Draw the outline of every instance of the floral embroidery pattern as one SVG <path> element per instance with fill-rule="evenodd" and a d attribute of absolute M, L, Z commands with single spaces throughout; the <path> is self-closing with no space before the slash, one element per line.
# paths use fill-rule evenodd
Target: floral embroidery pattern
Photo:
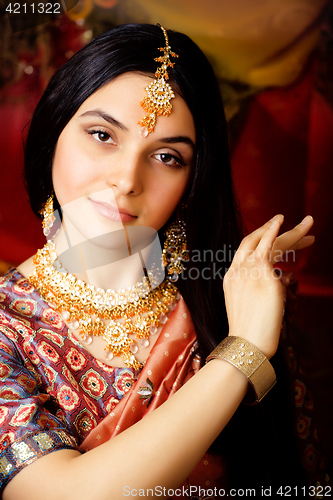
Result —
<path fill-rule="evenodd" d="M 17 294 L 21 295 L 30 294 L 34 291 L 34 288 L 32 284 L 25 278 L 21 278 L 20 280 L 19 278 L 13 287 L 13 289 Z"/>
<path fill-rule="evenodd" d="M 104 379 L 94 370 L 90 369 L 82 376 L 80 381 L 80 385 L 86 393 L 87 393 L 92 397 L 96 399 L 100 399 L 105 393 L 107 388 L 107 385 Z"/>
<path fill-rule="evenodd" d="M 14 354 L 13 350 L 6 344 L 4 342 L 0 341 L 0 350 L 4 351 L 6 353 L 10 355 L 8 356 L 13 356 Z M 0 330 L 1 332 L 1 328 Z"/>
<path fill-rule="evenodd" d="M 134 382 L 134 379 L 133 374 L 130 370 L 126 368 L 121 370 L 118 375 L 115 379 L 113 386 L 115 388 L 118 395 L 123 396 L 130 390 Z"/>
<path fill-rule="evenodd" d="M 87 436 L 91 430 L 92 428 L 96 427 L 97 423 L 95 419 L 91 413 L 88 410 L 84 409 L 79 413 L 74 422 L 74 424 L 77 429 L 79 435 L 83 438 Z"/>
<path fill-rule="evenodd" d="M 2 381 L 5 381 L 11 374 L 13 370 L 10 366 L 5 363 L 0 362 L 0 377 Z"/>
<path fill-rule="evenodd" d="M 311 392 L 308 390 L 307 389 L 305 397 L 304 408 L 310 411 L 312 411 L 314 408 L 313 398 Z"/>
<path fill-rule="evenodd" d="M 42 341 L 38 347 L 38 352 L 43 356 L 44 356 L 50 361 L 56 364 L 59 360 L 59 355 L 55 349 L 48 343 L 44 341 Z"/>
<path fill-rule="evenodd" d="M 18 338 L 17 333 L 13 330 L 12 329 L 7 327 L 8 326 L 0 325 L 0 332 L 2 332 L 10 339 L 14 341 L 16 341 Z"/>
<path fill-rule="evenodd" d="M 57 398 L 60 405 L 60 406 L 66 410 L 73 410 L 79 403 L 79 398 L 77 393 L 72 390 L 69 386 L 63 385 L 59 390 L 57 393 Z"/>
<path fill-rule="evenodd" d="M 7 318 L 4 311 L 2 310 L 0 310 L 0 323 L 3 325 L 8 325 L 10 324 L 10 320 L 8 319 Z"/>
<path fill-rule="evenodd" d="M 304 415 L 300 415 L 297 421 L 296 426 L 298 434 L 302 439 L 307 439 L 305 438 L 309 435 L 311 420 L 312 419 Z"/>
<path fill-rule="evenodd" d="M 28 358 L 24 359 L 24 364 L 27 369 L 29 372 L 29 374 L 31 374 L 37 382 L 38 385 L 42 384 L 41 383 L 41 375 L 36 371 L 34 366 L 30 361 Z"/>
<path fill-rule="evenodd" d="M 21 321 L 15 320 L 13 320 L 11 324 L 14 329 L 24 338 L 27 340 L 28 340 L 32 339 L 35 335 L 35 333 L 33 329 L 28 327 L 26 324 Z"/>
<path fill-rule="evenodd" d="M 53 309 L 49 308 L 50 309 L 43 310 L 42 317 L 45 322 L 46 323 L 50 324 L 56 328 L 61 328 L 62 324 L 63 323 L 61 318 L 59 316 Z"/>
<path fill-rule="evenodd" d="M 151 402 L 154 395 L 155 395 L 154 386 L 153 382 L 148 378 L 147 377 L 146 382 L 143 382 L 143 386 L 140 386 L 139 389 L 138 393 L 140 396 L 139 400 L 140 399 L 144 399 L 143 400 L 142 404 L 147 404 L 147 408 Z"/>
<path fill-rule="evenodd" d="M 299 380 L 297 380 L 299 379 L 295 380 L 295 406 L 298 407 L 302 407 L 304 400 L 306 389 L 305 384 Z"/>
<path fill-rule="evenodd" d="M 0 277 L 0 288 L 2 287 L 6 287 L 8 283 L 8 282 L 11 278 L 10 274 L 6 274 Z"/>
<path fill-rule="evenodd" d="M 30 377 L 29 378 L 26 374 L 22 373 L 16 379 L 18 384 L 22 387 L 29 393 L 33 393 L 37 385 L 36 381 Z"/>
<path fill-rule="evenodd" d="M 317 457 L 317 453 L 315 448 L 312 444 L 308 444 L 305 449 L 303 459 L 304 463 L 305 461 L 305 466 L 308 470 L 313 471 L 316 469 L 317 465 L 318 458 Z"/>
<path fill-rule="evenodd" d="M 6 418 L 9 413 L 9 409 L 8 408 L 4 406 L 0 406 L 0 426 L 6 419 Z"/>
<path fill-rule="evenodd" d="M 86 403 L 92 412 L 97 416 L 98 414 L 98 409 L 95 403 L 90 400 L 86 395 L 84 395 L 84 399 L 86 402 Z"/>
<path fill-rule="evenodd" d="M 12 432 L 7 432 L 0 437 L 0 452 L 6 449 L 10 444 L 14 442 L 15 438 L 15 434 Z"/>
<path fill-rule="evenodd" d="M 32 293 L 34 290 L 35 289 L 31 283 L 26 278 L 22 278 L 18 280 L 17 281 L 13 287 L 13 289 L 16 293 L 20 295 L 24 295 L 28 293 Z"/>
<path fill-rule="evenodd" d="M 111 396 L 107 401 L 106 404 L 106 409 L 109 414 L 115 407 L 118 404 L 119 400 Z"/>
<path fill-rule="evenodd" d="M 29 342 L 24 342 L 23 345 L 23 349 L 25 353 L 31 362 L 35 364 L 39 364 L 40 363 L 40 359 Z"/>
<path fill-rule="evenodd" d="M 51 389 L 53 389 L 58 373 L 52 368 L 45 364 L 42 364 L 42 368 L 44 372 L 49 385 Z"/>
<path fill-rule="evenodd" d="M 21 394 L 14 389 L 10 387 L 6 387 L 6 386 L 0 389 L 0 398 L 8 400 L 16 400 L 20 398 L 21 396 Z"/>
<path fill-rule="evenodd" d="M 15 311 L 15 312 L 20 313 L 26 316 L 31 317 L 34 315 L 37 309 L 37 304 L 34 300 L 14 299 L 10 305 L 9 307 Z"/>
<path fill-rule="evenodd" d="M 45 337 L 50 340 L 59 347 L 62 347 L 64 344 L 64 337 L 51 330 L 43 328 L 42 328 L 38 330 L 38 333 L 42 334 Z"/>
<path fill-rule="evenodd" d="M 68 368 L 67 366 L 63 366 L 62 371 L 62 373 L 75 389 L 78 391 L 80 390 L 79 385 L 76 380 L 74 376 Z"/>
<path fill-rule="evenodd" d="M 41 426 L 44 429 L 49 429 L 56 428 L 59 426 L 58 422 L 52 419 L 49 415 L 45 414 L 41 414 L 38 418 L 37 420 L 37 424 Z"/>
<path fill-rule="evenodd" d="M 27 426 L 35 412 L 36 412 L 37 408 L 36 404 L 28 404 L 26 405 L 20 405 L 18 409 L 15 413 L 13 417 L 10 422 L 10 425 L 15 426 Z"/>
<path fill-rule="evenodd" d="M 65 358 L 70 366 L 73 370 L 78 371 L 82 369 L 86 364 L 86 360 L 84 356 L 77 350 L 74 348 L 72 348 L 66 353 Z"/>

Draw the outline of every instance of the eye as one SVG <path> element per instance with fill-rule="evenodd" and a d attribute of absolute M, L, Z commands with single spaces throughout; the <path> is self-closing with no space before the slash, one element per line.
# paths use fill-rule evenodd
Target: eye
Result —
<path fill-rule="evenodd" d="M 184 166 L 186 165 L 184 161 L 179 157 L 170 153 L 160 153 L 154 156 L 159 159 L 161 162 L 166 164 L 171 167 L 177 167 Z"/>
<path fill-rule="evenodd" d="M 110 135 L 110 134 L 102 130 L 90 130 L 92 131 L 88 131 L 88 134 L 94 137 L 98 142 L 109 143 L 115 143 Z"/>

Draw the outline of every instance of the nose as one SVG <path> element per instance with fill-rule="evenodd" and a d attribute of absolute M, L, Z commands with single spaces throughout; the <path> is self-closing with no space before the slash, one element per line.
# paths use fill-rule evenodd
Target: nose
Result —
<path fill-rule="evenodd" d="M 114 189 L 117 190 L 120 195 L 137 195 L 141 193 L 143 186 L 143 168 L 142 161 L 138 153 L 134 151 L 130 152 L 125 150 L 113 157 L 112 166 L 108 169 L 107 180 L 107 184 Z"/>

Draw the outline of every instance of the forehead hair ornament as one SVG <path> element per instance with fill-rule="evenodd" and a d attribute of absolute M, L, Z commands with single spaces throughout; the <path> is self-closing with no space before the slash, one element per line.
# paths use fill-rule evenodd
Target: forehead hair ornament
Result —
<path fill-rule="evenodd" d="M 169 76 L 167 71 L 168 67 L 173 67 L 175 63 L 170 61 L 170 57 L 179 57 L 176 53 L 172 52 L 169 43 L 167 32 L 162 26 L 158 25 L 162 30 L 165 38 L 165 47 L 159 48 L 160 51 L 164 53 L 163 56 L 155 58 L 155 61 L 160 62 L 161 66 L 155 72 L 156 79 L 153 81 L 145 88 L 147 95 L 140 103 L 144 110 L 148 113 L 139 123 L 143 127 L 141 134 L 145 137 L 151 132 L 153 132 L 156 122 L 156 117 L 162 115 L 167 116 L 170 114 L 172 107 L 170 100 L 175 97 L 173 89 L 167 81 Z"/>

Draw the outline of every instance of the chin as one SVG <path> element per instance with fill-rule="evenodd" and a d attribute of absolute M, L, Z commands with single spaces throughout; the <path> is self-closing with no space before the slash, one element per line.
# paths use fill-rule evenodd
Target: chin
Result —
<path fill-rule="evenodd" d="M 122 226 L 121 228 L 102 234 L 98 234 L 94 233 L 89 235 L 88 231 L 83 231 L 81 245 L 92 246 L 107 250 L 125 250 L 128 252 L 129 246 L 132 253 L 137 252 L 143 249 L 153 242 L 158 235 L 157 231 L 151 227 L 143 226 Z"/>

